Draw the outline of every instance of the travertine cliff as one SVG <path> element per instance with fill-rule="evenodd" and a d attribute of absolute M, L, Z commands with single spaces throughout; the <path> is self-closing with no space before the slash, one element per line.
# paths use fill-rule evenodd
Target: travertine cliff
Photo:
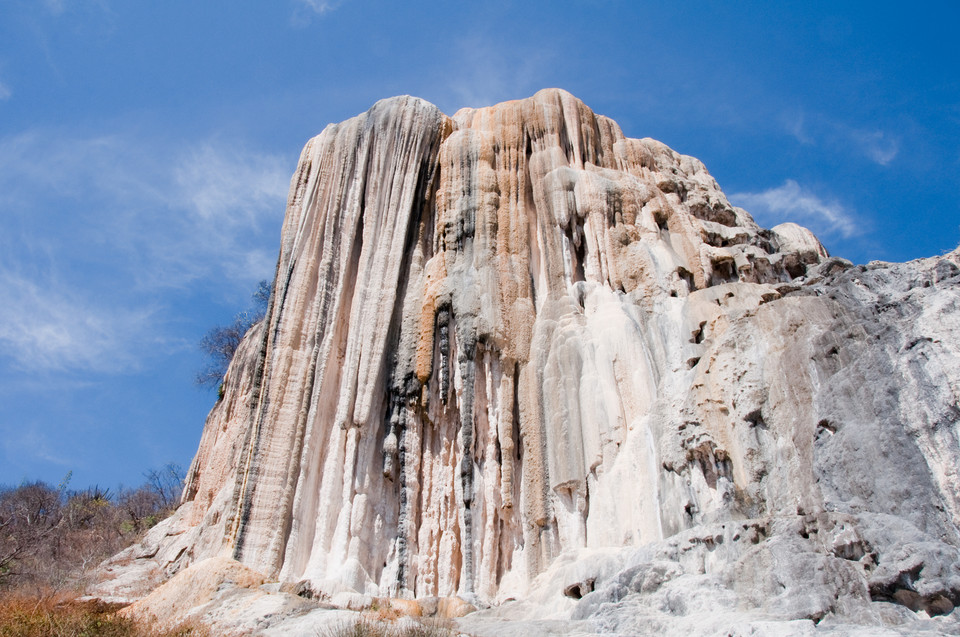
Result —
<path fill-rule="evenodd" d="M 307 144 L 292 182 L 268 317 L 247 335 L 226 376 L 224 396 L 209 415 L 179 513 L 128 555 L 157 582 L 206 557 L 225 556 L 309 594 L 330 597 L 348 591 L 374 596 L 416 598 L 458 596 L 517 621 L 561 617 L 588 631 L 697 630 L 735 620 L 821 621 L 909 626 L 930 614 L 951 627 L 960 595 L 960 442 L 960 334 L 958 253 L 910 264 L 857 266 L 829 257 L 812 233 L 789 222 L 767 231 L 729 202 L 701 163 L 650 139 L 636 140 L 565 92 L 547 89 L 528 99 L 446 116 L 427 102 L 406 96 L 379 102 L 367 113 L 326 129 Z M 472 629 L 483 633 L 483 612 Z"/>

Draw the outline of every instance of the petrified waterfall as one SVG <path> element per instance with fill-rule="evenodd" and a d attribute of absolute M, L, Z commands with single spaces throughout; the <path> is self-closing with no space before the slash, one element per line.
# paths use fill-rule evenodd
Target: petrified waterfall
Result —
<path fill-rule="evenodd" d="M 765 607 L 777 617 L 817 617 L 842 610 L 842 600 L 891 601 L 934 614 L 953 610 L 960 588 L 956 565 L 960 495 L 957 397 L 960 393 L 957 254 L 912 264 L 857 266 L 828 256 L 812 233 L 789 222 L 767 231 L 729 202 L 701 163 L 650 139 L 626 139 L 617 125 L 561 90 L 545 90 L 528 99 L 446 115 L 425 101 L 405 96 L 381 101 L 364 114 L 326 129 L 306 145 L 292 181 L 269 312 L 245 337 L 225 380 L 225 392 L 207 420 L 176 525 L 159 554 L 167 574 L 208 556 L 227 555 L 281 582 L 301 582 L 320 595 L 346 590 L 391 597 L 465 596 L 488 604 L 526 596 L 537 576 L 584 549 L 656 546 L 659 584 L 607 594 L 607 603 L 654 592 L 673 578 L 714 576 L 739 597 L 718 599 L 732 607 Z M 570 597 L 603 594 L 603 575 L 561 582 Z M 573 616 L 599 612 L 584 599 Z"/>

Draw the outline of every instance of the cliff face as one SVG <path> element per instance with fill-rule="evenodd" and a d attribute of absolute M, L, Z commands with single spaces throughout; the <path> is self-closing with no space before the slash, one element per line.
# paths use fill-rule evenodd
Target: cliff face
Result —
<path fill-rule="evenodd" d="M 815 618 L 838 612 L 877 622 L 878 599 L 938 615 L 960 603 L 960 507 L 958 254 L 910 264 L 857 267 L 829 257 L 812 233 L 791 223 L 764 231 L 742 210 L 731 206 L 701 163 L 650 139 L 626 139 L 617 125 L 563 91 L 547 90 L 523 100 L 446 116 L 430 104 L 407 96 L 379 102 L 367 113 L 325 130 L 306 145 L 291 186 L 268 318 L 248 333 L 227 375 L 224 396 L 209 416 L 178 515 L 152 554 L 158 579 L 204 557 L 226 554 L 263 573 L 326 595 L 343 589 L 390 597 L 463 596 L 481 603 L 556 594 L 569 616 L 601 619 L 619 607 L 634 617 L 664 613 L 663 599 L 700 590 L 720 586 L 723 607 L 760 608 L 780 619 Z M 607 628 L 630 630 L 615 612 Z"/>

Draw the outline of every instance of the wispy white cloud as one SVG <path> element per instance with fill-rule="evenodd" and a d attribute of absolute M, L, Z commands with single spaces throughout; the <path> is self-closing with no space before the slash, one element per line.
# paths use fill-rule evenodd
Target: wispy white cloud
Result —
<path fill-rule="evenodd" d="M 160 180 L 163 158 L 158 154 L 148 152 L 156 146 L 141 140 L 127 140 L 118 135 L 84 136 L 65 135 L 56 131 L 37 129 L 0 139 L 0 203 L 34 215 L 30 208 L 41 198 L 57 196 L 74 199 L 76 207 L 81 207 L 86 199 L 108 199 L 114 204 L 110 210 L 102 211 L 97 218 L 116 214 L 117 204 L 138 202 L 145 206 L 165 196 L 167 188 Z"/>
<path fill-rule="evenodd" d="M 74 11 L 107 14 L 112 13 L 109 4 L 107 0 L 42 0 L 42 4 L 48 12 L 54 16 L 58 16 L 62 15 L 68 11 Z"/>
<path fill-rule="evenodd" d="M 291 19 L 292 26 L 301 27 L 309 25 L 314 17 L 322 16 L 331 12 L 340 7 L 344 0 L 294 0 L 294 9 Z"/>
<path fill-rule="evenodd" d="M 152 334 L 154 319 L 152 310 L 141 308 L 108 307 L 84 296 L 84 291 L 64 286 L 46 273 L 25 273 L 5 264 L 0 269 L 0 341 L 4 355 L 11 358 L 18 368 L 33 371 L 81 370 L 103 372 L 114 372 L 135 367 L 137 362 L 134 353 L 136 343 L 154 338 Z"/>
<path fill-rule="evenodd" d="M 868 130 L 850 129 L 849 134 L 850 138 L 863 154 L 873 161 L 883 166 L 889 165 L 898 155 L 900 143 L 898 139 L 880 130 Z"/>
<path fill-rule="evenodd" d="M 225 298 L 246 299 L 255 282 L 272 274 L 292 165 L 276 155 L 248 150 L 240 143 L 212 140 L 200 144 L 164 142 L 123 135 L 77 137 L 39 130 L 0 140 L 0 213 L 6 224 L 0 247 L 0 356 L 7 355 L 22 369 L 114 371 L 136 367 L 152 339 L 162 340 L 171 318 L 165 315 L 165 289 L 214 289 Z"/>
<path fill-rule="evenodd" d="M 275 216 L 278 199 L 286 195 L 290 177 L 286 163 L 277 156 L 254 153 L 224 145 L 205 143 L 181 153 L 173 170 L 179 196 L 199 218 L 222 225 L 257 225 L 263 216 Z"/>
<path fill-rule="evenodd" d="M 762 225 L 772 226 L 785 221 L 793 221 L 807 226 L 820 236 L 837 235 L 848 238 L 861 232 L 855 215 L 837 201 L 823 199 L 791 179 L 787 179 L 782 185 L 759 192 L 746 192 L 731 194 L 729 199 L 737 205 L 746 209 L 754 215 Z"/>
<path fill-rule="evenodd" d="M 65 79 L 61 72 L 64 56 L 71 55 L 74 47 L 59 47 L 55 45 L 65 37 L 78 38 L 84 42 L 81 46 L 103 46 L 117 30 L 118 16 L 109 4 L 114 0 L 30 0 L 26 2 L 8 2 L 7 4 L 21 5 L 11 18 L 20 18 L 21 28 L 33 38 L 54 75 L 61 81 Z"/>
<path fill-rule="evenodd" d="M 140 270 L 150 272 L 153 285 L 177 286 L 214 272 L 245 284 L 264 274 L 238 271 L 237 264 L 263 261 L 258 255 L 267 246 L 274 250 L 293 166 L 278 155 L 247 150 L 242 144 L 213 140 L 198 144 L 169 144 L 119 135 L 80 137 L 61 136 L 48 131 L 34 131 L 0 141 L 0 209 L 6 208 L 7 214 L 37 220 L 38 213 L 52 216 L 35 229 L 46 239 L 57 239 L 56 229 L 66 224 L 79 229 L 90 243 L 104 243 L 107 249 L 123 249 L 140 259 Z M 69 201 L 69 212 L 50 201 L 51 197 Z"/>
<path fill-rule="evenodd" d="M 879 128 L 863 128 L 836 121 L 832 121 L 822 116 L 806 117 L 803 112 L 785 111 L 780 116 L 785 131 L 802 145 L 820 145 L 838 152 L 852 153 L 864 157 L 882 166 L 887 166 L 899 155 L 901 138 Z"/>
<path fill-rule="evenodd" d="M 34 427 L 25 427 L 21 424 L 0 423 L 0 430 L 3 434 L 0 438 L 0 446 L 7 457 L 7 462 L 11 464 L 23 464 L 24 457 L 65 467 L 71 467 L 77 460 L 65 457 L 55 449 L 48 433 L 38 430 Z M 25 480 L 33 479 L 33 476 L 24 476 Z"/>
<path fill-rule="evenodd" d="M 813 144 L 813 140 L 807 130 L 806 118 L 803 112 L 793 112 L 789 113 L 783 113 L 781 116 L 784 126 L 789 134 L 802 144 L 807 145 Z"/>
<path fill-rule="evenodd" d="M 546 87 L 543 83 L 553 57 L 552 50 L 540 48 L 508 46 L 485 35 L 471 35 L 461 39 L 450 56 L 451 69 L 440 77 L 445 84 L 438 87 L 437 105 L 450 114 L 462 107 L 485 107 L 510 99 L 519 99 L 528 97 L 538 90 Z"/>
<path fill-rule="evenodd" d="M 63 13 L 66 7 L 66 3 L 65 0 L 43 0 L 42 4 L 46 7 L 48 11 L 54 15 L 59 15 Z"/>
<path fill-rule="evenodd" d="M 333 10 L 340 6 L 341 2 L 340 0 L 297 0 L 298 3 L 318 14 L 323 14 Z"/>
<path fill-rule="evenodd" d="M 0 80 L 0 101 L 4 101 L 9 99 L 12 95 L 12 90 L 4 83 Z"/>
<path fill-rule="evenodd" d="M 157 257 L 190 277 L 215 272 L 245 287 L 271 273 L 276 259 L 275 248 L 279 234 L 292 168 L 286 160 L 276 155 L 252 152 L 226 144 L 208 143 L 187 149 L 176 157 L 172 170 L 173 186 L 167 204 L 169 208 L 180 211 L 178 228 L 168 237 L 168 244 Z"/>

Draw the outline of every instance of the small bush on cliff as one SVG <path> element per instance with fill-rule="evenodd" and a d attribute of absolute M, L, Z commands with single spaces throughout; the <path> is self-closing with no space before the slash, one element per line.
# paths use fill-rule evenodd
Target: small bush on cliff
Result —
<path fill-rule="evenodd" d="M 200 348 L 208 358 L 208 365 L 196 376 L 195 381 L 198 386 L 209 388 L 218 387 L 218 400 L 223 398 L 222 382 L 231 361 L 244 336 L 250 328 L 264 318 L 268 305 L 271 289 L 271 282 L 262 279 L 252 297 L 253 304 L 251 308 L 236 315 L 233 322 L 226 326 L 214 326 L 202 338 L 199 344 Z"/>

